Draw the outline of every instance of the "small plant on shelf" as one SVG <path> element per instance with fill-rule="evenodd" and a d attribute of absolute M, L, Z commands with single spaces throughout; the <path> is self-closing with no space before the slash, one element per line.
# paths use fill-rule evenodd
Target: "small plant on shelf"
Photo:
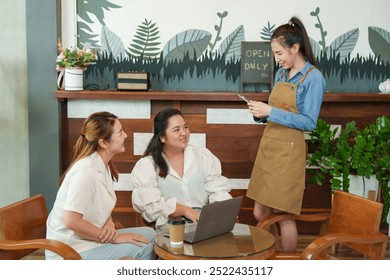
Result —
<path fill-rule="evenodd" d="M 83 49 L 73 48 L 64 48 L 61 41 L 59 39 L 57 45 L 59 53 L 56 62 L 57 68 L 64 68 L 77 67 L 85 69 L 88 65 L 96 63 L 97 58 L 95 50 L 89 49 L 89 45 L 86 43 Z"/>

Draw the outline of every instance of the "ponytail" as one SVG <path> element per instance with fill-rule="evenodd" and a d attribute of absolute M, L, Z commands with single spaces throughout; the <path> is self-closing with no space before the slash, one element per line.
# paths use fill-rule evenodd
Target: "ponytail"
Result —
<path fill-rule="evenodd" d="M 316 66 L 315 58 L 313 52 L 310 41 L 310 39 L 304 26 L 302 22 L 296 17 L 292 17 L 287 24 L 282 25 L 277 28 L 273 33 L 271 37 L 271 41 L 276 39 L 280 39 L 280 42 L 282 46 L 290 48 L 295 44 L 299 44 L 301 53 L 312 65 Z"/>

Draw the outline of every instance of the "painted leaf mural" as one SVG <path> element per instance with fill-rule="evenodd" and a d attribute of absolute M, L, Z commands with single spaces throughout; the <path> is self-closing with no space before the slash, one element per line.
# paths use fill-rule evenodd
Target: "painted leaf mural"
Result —
<path fill-rule="evenodd" d="M 78 16 L 77 20 L 78 46 L 82 48 L 85 42 L 89 42 L 93 48 L 99 48 L 103 51 L 96 64 L 88 67 L 85 75 L 88 80 L 89 88 L 112 89 L 116 87 L 115 75 L 119 71 L 148 71 L 151 75 L 152 88 L 156 90 L 195 90 L 218 91 L 235 90 L 239 88 L 241 55 L 241 41 L 245 41 L 245 36 L 254 36 L 263 41 L 269 41 L 275 27 L 271 20 L 258 27 L 255 34 L 249 34 L 244 22 L 248 19 L 231 14 L 230 6 L 220 5 L 215 12 L 210 11 L 214 18 L 206 18 L 209 27 L 202 28 L 196 25 L 183 23 L 181 33 L 171 33 L 171 14 L 147 15 L 153 18 L 143 20 L 142 13 L 133 18 L 134 6 L 128 1 L 106 0 L 76 0 Z M 373 26 L 368 27 L 368 38 L 358 38 L 361 30 L 357 28 L 345 33 L 333 40 L 329 40 L 326 28 L 328 17 L 324 20 L 320 17 L 321 7 L 316 7 L 307 11 L 313 19 L 306 24 L 313 24 L 317 32 L 310 39 L 318 67 L 325 76 L 327 91 L 341 91 L 374 92 L 378 90 L 378 84 L 388 77 L 390 63 L 390 36 L 389 31 Z M 369 40 L 372 51 L 368 56 L 357 55 L 351 58 L 351 52 L 357 49 L 357 39 Z M 232 32 L 225 32 L 225 26 L 233 26 Z M 136 26 L 129 33 L 128 26 Z M 166 16 L 170 20 L 168 25 L 165 21 Z M 189 6 L 185 9 L 190 10 L 194 6 Z M 257 90 L 249 87 L 248 91 Z M 124 33 L 125 37 L 117 38 Z M 127 12 L 119 11 L 125 8 Z M 160 22 L 158 27 L 156 21 Z"/>
<path fill-rule="evenodd" d="M 122 6 L 117 5 L 109 1 L 105 0 L 85 0 L 81 1 L 77 1 L 77 10 L 78 16 L 88 23 L 93 23 L 94 21 L 92 20 L 90 16 L 91 14 L 95 16 L 99 21 L 102 24 L 104 24 L 104 10 L 109 11 L 114 8 L 121 8 Z"/>
<path fill-rule="evenodd" d="M 369 44 L 373 52 L 376 56 L 380 57 L 382 61 L 386 63 L 386 62 L 390 63 L 390 32 L 378 27 L 375 27 L 372 26 L 368 27 L 368 34 Z"/>
<path fill-rule="evenodd" d="M 357 41 L 359 37 L 359 29 L 357 28 L 352 30 L 341 35 L 334 40 L 333 41 L 330 46 L 330 50 L 336 54 L 340 54 L 340 61 L 342 61 L 352 52 L 356 45 Z"/>
<path fill-rule="evenodd" d="M 97 46 L 98 40 L 93 39 L 98 35 L 92 33 L 92 29 L 87 25 L 95 22 L 92 18 L 96 18 L 100 24 L 105 25 L 104 20 L 104 10 L 109 11 L 112 9 L 122 8 L 122 6 L 117 5 L 106 0 L 84 0 L 82 1 L 76 1 L 77 5 L 77 15 L 85 22 L 77 21 L 78 43 L 79 47 L 83 47 L 86 42 L 89 42 L 93 48 L 99 47 Z M 92 14 L 94 17 L 90 18 Z"/>
<path fill-rule="evenodd" d="M 263 27 L 261 32 L 259 33 L 261 34 L 260 38 L 265 41 L 270 41 L 271 39 L 272 34 L 275 28 L 275 24 L 271 26 L 270 22 L 268 21 L 268 25 Z"/>
<path fill-rule="evenodd" d="M 214 28 L 215 31 L 217 31 L 217 33 L 216 35 L 213 43 L 209 43 L 210 52 L 214 52 L 213 51 L 218 41 L 220 41 L 222 38 L 220 36 L 222 28 L 223 22 L 223 20 L 226 16 L 227 18 L 228 13 L 229 12 L 225 11 L 222 13 L 218 12 L 217 15 L 220 19 L 220 21 L 219 25 L 215 25 Z"/>
<path fill-rule="evenodd" d="M 225 61 L 228 61 L 234 58 L 236 60 L 240 59 L 241 55 L 241 42 L 245 40 L 245 36 L 244 27 L 245 26 L 241 25 L 236 29 L 223 40 L 218 50 L 218 54 L 221 55 L 225 54 Z"/>
<path fill-rule="evenodd" d="M 89 42 L 92 48 L 96 48 L 99 47 L 98 44 L 98 39 L 96 39 L 97 35 L 92 33 L 92 29 L 86 23 L 78 21 L 77 24 L 78 31 L 79 37 L 79 46 L 83 47 L 86 42 Z"/>
<path fill-rule="evenodd" d="M 159 32 L 158 28 L 154 22 L 146 20 L 140 24 L 138 27 L 131 44 L 130 43 L 129 51 L 132 55 L 138 57 L 142 57 L 143 59 L 151 57 L 156 57 L 160 55 L 160 48 L 158 47 L 161 43 L 157 40 L 161 37 L 158 36 Z"/>
<path fill-rule="evenodd" d="M 175 36 L 168 41 L 165 45 L 163 51 L 163 56 L 165 63 L 170 62 L 175 60 L 179 61 L 183 60 L 185 54 L 188 53 L 191 58 L 196 54 L 197 60 L 207 48 L 212 36 L 208 31 L 196 29 L 191 29 L 180 33 Z"/>
<path fill-rule="evenodd" d="M 321 48 L 318 42 L 314 39 L 310 37 L 309 37 L 313 53 L 316 58 L 320 57 L 321 53 Z"/>
<path fill-rule="evenodd" d="M 109 54 L 111 53 L 114 60 L 121 60 L 127 56 L 124 45 L 120 37 L 110 30 L 106 25 L 102 25 L 101 36 L 101 47 L 100 51 Z"/>

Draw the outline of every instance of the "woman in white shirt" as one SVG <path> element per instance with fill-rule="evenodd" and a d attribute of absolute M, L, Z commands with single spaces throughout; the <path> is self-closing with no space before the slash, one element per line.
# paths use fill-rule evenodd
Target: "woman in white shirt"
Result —
<path fill-rule="evenodd" d="M 128 135 L 122 129 L 122 125 L 115 115 L 107 112 L 97 112 L 88 117 L 84 124 L 80 135 L 74 147 L 74 156 L 71 164 L 62 177 L 60 187 L 52 210 L 47 221 L 47 238 L 61 241 L 69 245 L 79 253 L 83 259 L 118 259 L 122 258 L 155 259 L 153 248 L 155 231 L 149 227 L 131 228 L 116 230 L 111 214 L 116 202 L 116 197 L 113 187 L 113 181 L 117 181 L 118 173 L 112 161 L 113 156 L 125 151 L 124 142 Z M 50 251 L 46 251 L 46 259 L 59 259 L 59 256 Z"/>
<path fill-rule="evenodd" d="M 196 147 L 189 145 L 190 131 L 187 124 L 179 110 L 169 108 L 158 113 L 154 119 L 154 134 L 142 158 L 136 164 L 131 175 L 134 188 L 132 195 L 132 201 L 134 209 L 141 214 L 144 219 L 149 222 L 156 222 L 156 228 L 161 229 L 167 222 L 169 217 L 183 216 L 195 222 L 199 219 L 199 211 L 195 208 L 200 208 L 206 204 L 231 198 L 229 181 L 221 173 L 221 163 L 206 147 Z"/>

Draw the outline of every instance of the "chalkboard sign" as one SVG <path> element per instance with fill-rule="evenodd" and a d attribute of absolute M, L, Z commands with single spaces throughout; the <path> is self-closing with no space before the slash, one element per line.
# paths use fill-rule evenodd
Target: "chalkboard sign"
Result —
<path fill-rule="evenodd" d="M 253 42 L 241 42 L 241 71 L 240 75 L 241 85 L 241 91 L 242 93 L 245 84 L 269 84 L 269 87 L 271 87 L 273 82 L 273 57 L 270 42 L 261 42 L 255 41 Z"/>

